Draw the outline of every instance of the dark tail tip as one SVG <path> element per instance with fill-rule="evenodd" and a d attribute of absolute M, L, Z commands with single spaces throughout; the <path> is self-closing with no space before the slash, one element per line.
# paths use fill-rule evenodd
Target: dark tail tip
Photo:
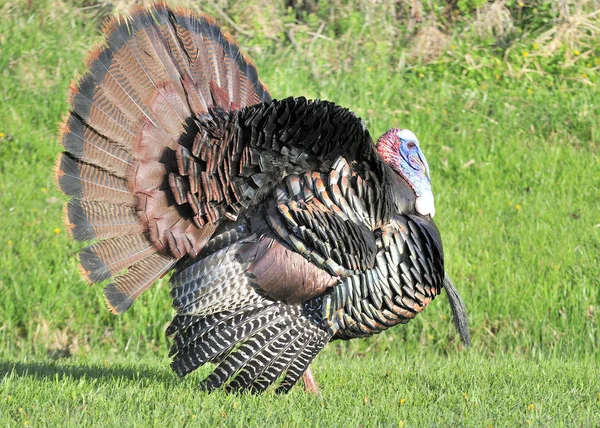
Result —
<path fill-rule="evenodd" d="M 79 253 L 79 257 L 82 273 L 87 280 L 92 283 L 99 283 L 111 277 L 111 273 L 108 267 L 93 250 L 93 245 L 85 248 Z"/>
<path fill-rule="evenodd" d="M 86 214 L 82 205 L 81 200 L 73 198 L 67 203 L 67 214 L 66 218 L 67 224 L 74 239 L 80 242 L 94 239 L 96 237 L 92 226 L 87 219 Z"/>
<path fill-rule="evenodd" d="M 120 291 L 114 284 L 108 284 L 104 289 L 104 294 L 107 305 L 109 309 L 113 314 L 118 315 L 126 311 L 133 304 L 133 299 L 129 296 Z"/>
<path fill-rule="evenodd" d="M 60 154 L 55 168 L 55 174 L 57 182 L 61 190 L 69 196 L 80 197 L 82 193 L 82 186 L 81 184 L 79 170 L 77 162 L 69 153 L 63 152 L 65 153 Z"/>
<path fill-rule="evenodd" d="M 447 293 L 453 315 L 453 322 L 457 331 L 459 334 L 462 341 L 466 347 L 469 347 L 471 342 L 466 309 L 465 305 L 456 288 L 448 276 L 446 274 L 443 285 Z"/>

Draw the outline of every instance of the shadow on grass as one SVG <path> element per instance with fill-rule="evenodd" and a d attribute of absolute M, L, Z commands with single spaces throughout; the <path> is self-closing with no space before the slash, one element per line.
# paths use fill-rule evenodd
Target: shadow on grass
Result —
<path fill-rule="evenodd" d="M 112 382 L 116 380 L 121 379 L 132 381 L 141 381 L 150 380 L 154 382 L 157 381 L 167 384 L 175 384 L 182 381 L 174 374 L 150 368 L 146 366 L 134 367 L 127 367 L 116 365 L 107 366 L 90 363 L 79 363 L 82 365 L 74 365 L 51 361 L 33 362 L 0 361 L 0 381 L 3 377 L 14 375 L 20 377 L 31 377 L 42 380 L 45 379 L 56 379 L 61 380 L 65 378 L 80 379 L 84 378 L 89 379 L 97 379 Z"/>

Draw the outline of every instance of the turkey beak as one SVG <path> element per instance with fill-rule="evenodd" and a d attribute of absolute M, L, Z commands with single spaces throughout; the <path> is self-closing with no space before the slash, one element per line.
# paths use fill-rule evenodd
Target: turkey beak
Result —
<path fill-rule="evenodd" d="M 428 164 L 425 158 L 419 154 L 418 162 L 421 166 L 422 170 L 425 174 L 428 180 L 430 181 L 430 172 Z"/>

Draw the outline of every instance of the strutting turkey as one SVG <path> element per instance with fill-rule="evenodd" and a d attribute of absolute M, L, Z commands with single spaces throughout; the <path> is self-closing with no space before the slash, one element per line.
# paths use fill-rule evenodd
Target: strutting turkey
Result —
<path fill-rule="evenodd" d="M 121 314 L 155 281 L 173 269 L 171 294 L 177 314 L 166 332 L 174 336 L 172 368 L 180 377 L 211 361 L 217 367 L 203 382 L 203 387 L 261 392 L 277 381 L 278 391 L 289 391 L 328 341 L 370 336 L 415 317 L 444 288 L 448 291 L 456 325 L 466 344 L 469 339 L 464 306 L 444 270 L 442 242 L 432 218 L 434 213 L 428 166 L 415 136 L 408 130 L 392 129 L 382 136 L 375 147 L 363 122 L 350 111 L 331 102 L 301 98 L 272 100 L 255 67 L 230 36 L 225 35 L 211 18 L 158 2 L 149 8 L 134 7 L 127 19 L 110 19 L 104 28 L 105 40 L 86 57 L 87 72 L 70 88 L 70 110 L 62 123 L 60 139 L 65 150 L 57 162 L 57 181 L 63 192 L 72 197 L 66 208 L 66 222 L 76 241 L 97 241 L 79 253 L 82 275 L 93 284 L 114 278 L 104 291 L 109 309 Z"/>

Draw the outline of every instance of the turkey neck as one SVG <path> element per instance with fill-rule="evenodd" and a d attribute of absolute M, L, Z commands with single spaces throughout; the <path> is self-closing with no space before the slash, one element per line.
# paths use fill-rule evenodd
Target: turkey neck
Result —
<path fill-rule="evenodd" d="M 394 172 L 392 168 L 385 163 L 380 157 L 376 150 L 373 150 L 373 156 L 376 156 L 381 166 L 381 173 L 383 177 L 384 193 L 388 208 L 388 222 L 393 217 L 397 215 L 412 214 L 417 214 L 415 208 L 416 195 L 413 190 L 404 179 Z"/>

